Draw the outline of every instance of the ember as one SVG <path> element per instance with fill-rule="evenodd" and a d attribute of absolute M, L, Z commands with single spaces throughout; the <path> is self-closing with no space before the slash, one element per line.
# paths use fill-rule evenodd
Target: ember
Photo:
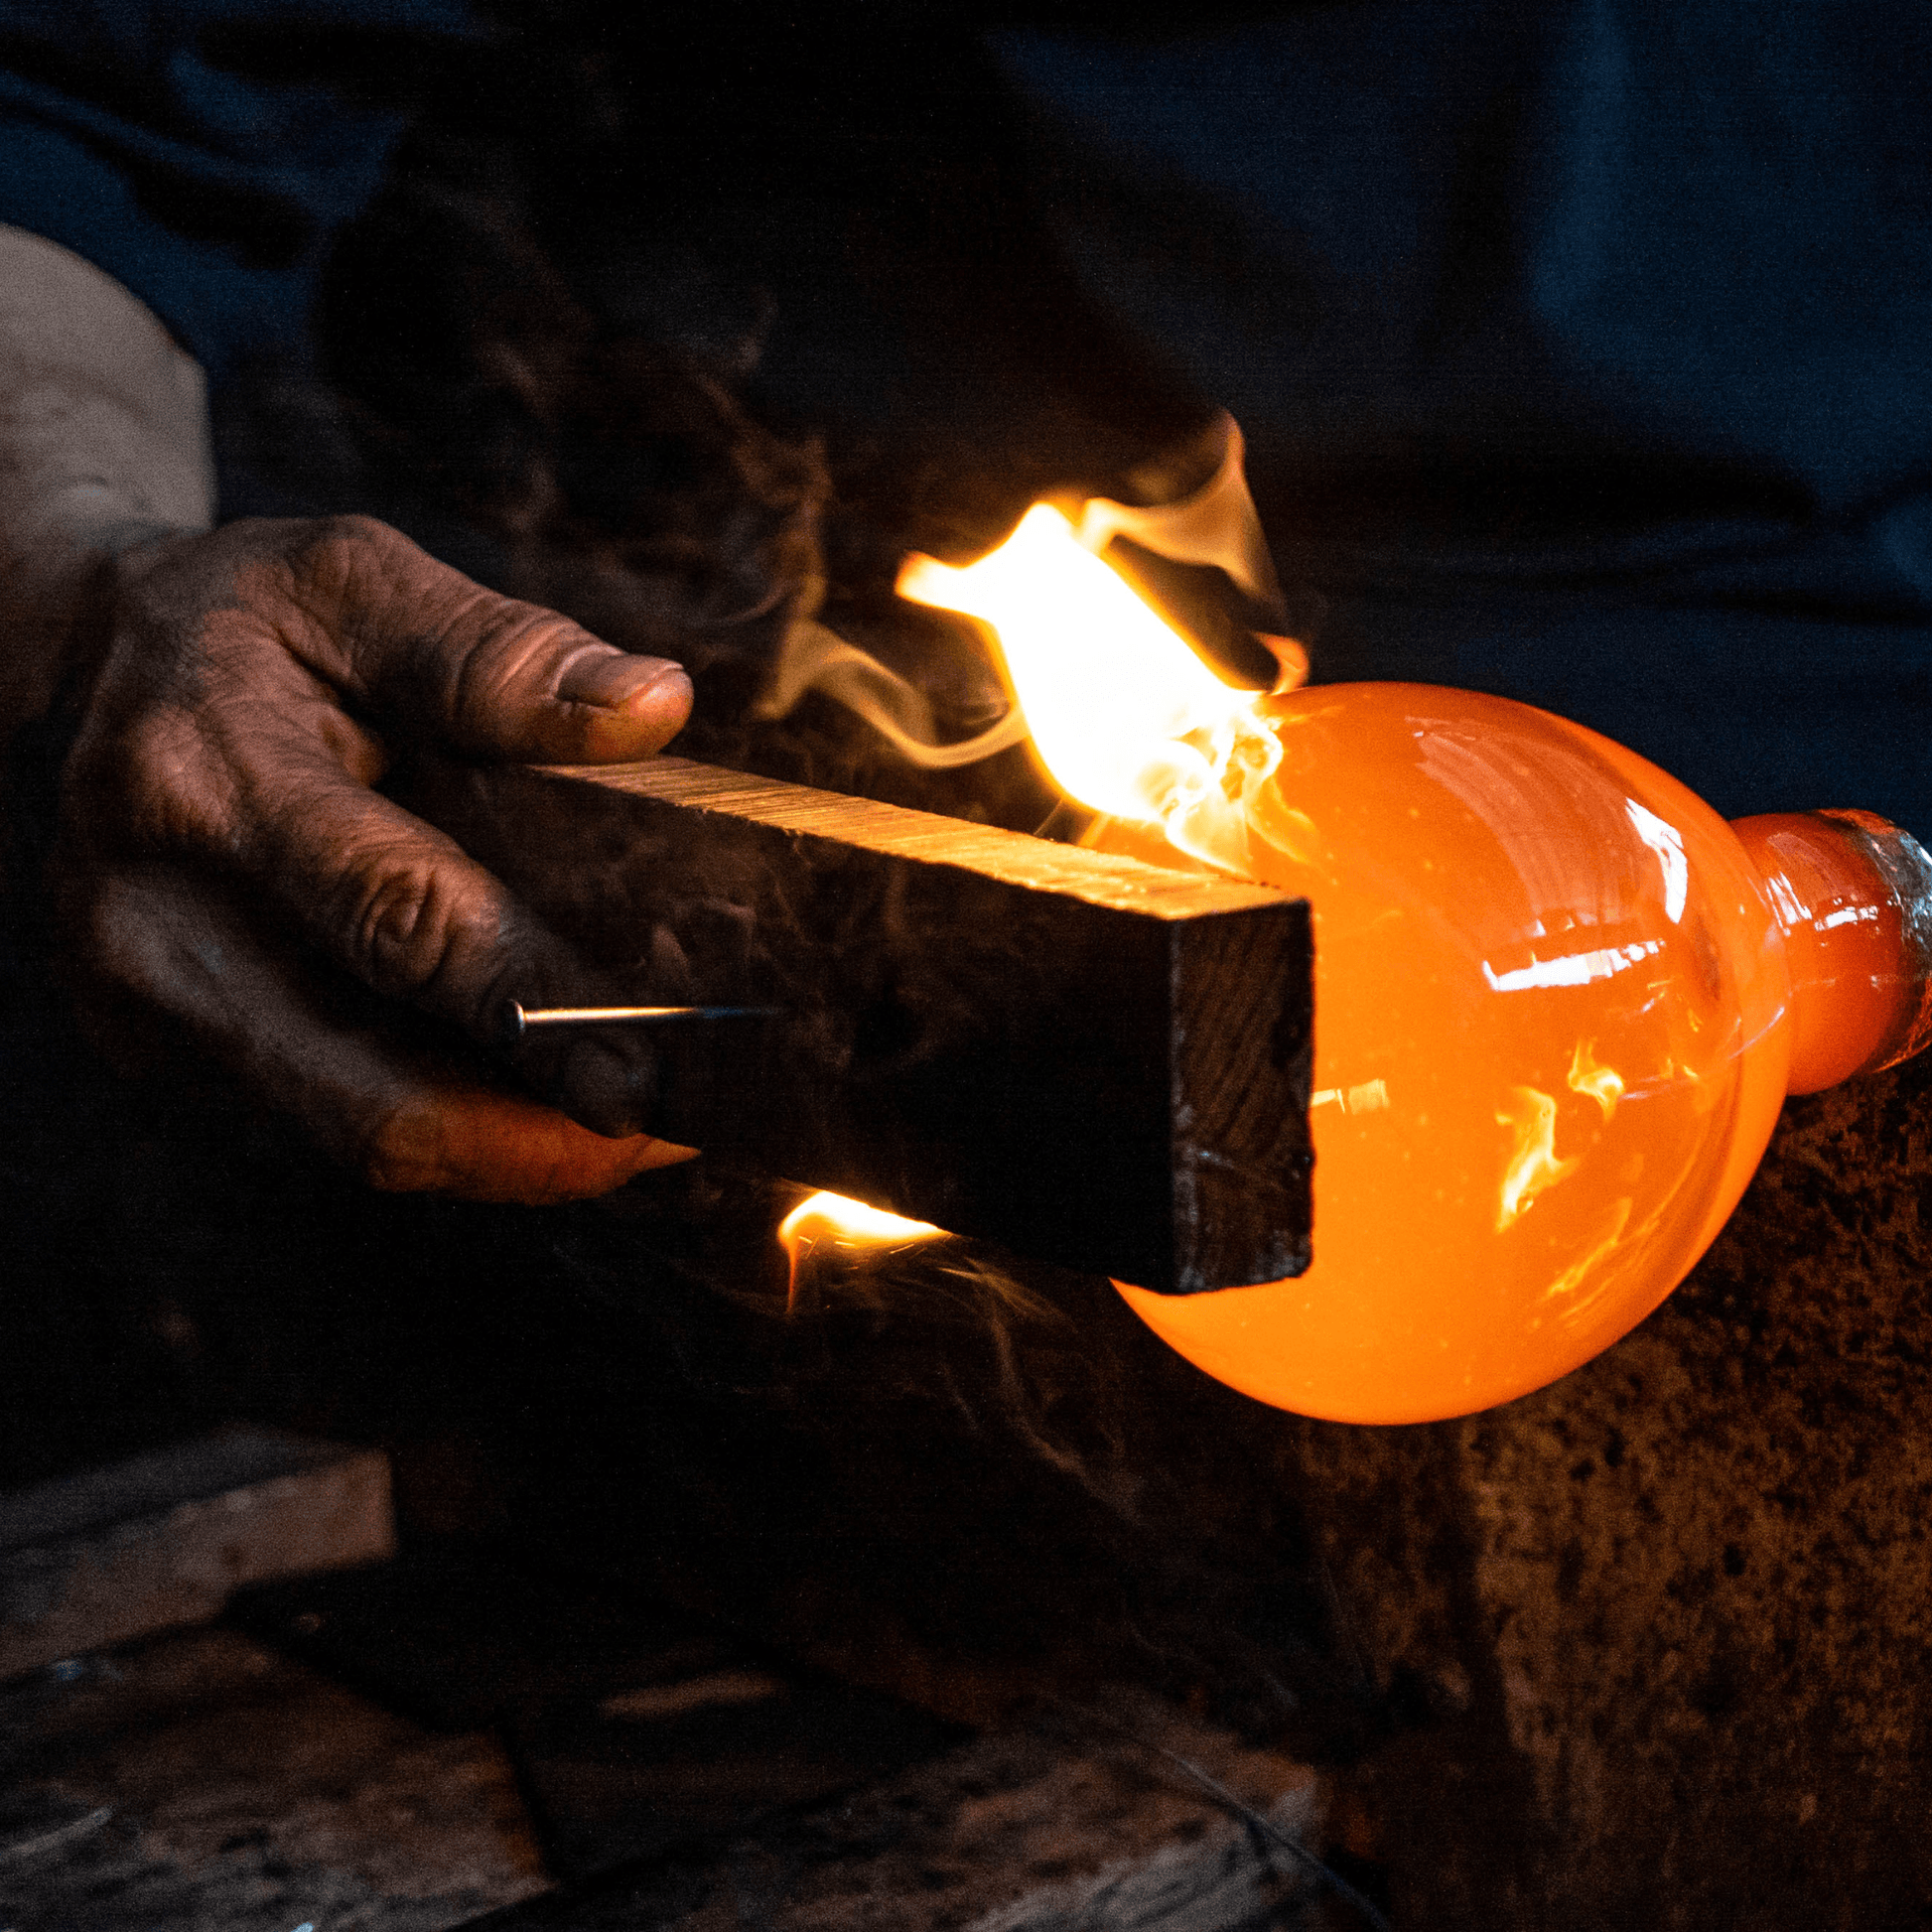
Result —
<path fill-rule="evenodd" d="M 913 557 L 900 575 L 901 595 L 978 616 L 994 627 L 1039 754 L 1063 788 L 1106 815 L 1089 841 L 1147 856 L 1156 830 L 1184 855 L 1309 898 L 1316 936 L 1315 1259 L 1301 1278 L 1177 1300 L 1119 1285 L 1132 1306 L 1168 1342 L 1222 1382 L 1284 1408 L 1348 1422 L 1412 1422 L 1473 1412 L 1551 1382 L 1619 1338 L 1669 1294 L 1718 1234 L 1752 1175 L 1785 1097 L 1905 1056 L 1932 1033 L 1932 861 L 1897 828 L 1860 814 L 1781 815 L 1729 825 L 1663 770 L 1580 726 L 1505 700 L 1423 686 L 1359 685 L 1264 694 L 1225 687 L 1049 506 L 1035 505 L 1004 547 L 962 571 Z"/>

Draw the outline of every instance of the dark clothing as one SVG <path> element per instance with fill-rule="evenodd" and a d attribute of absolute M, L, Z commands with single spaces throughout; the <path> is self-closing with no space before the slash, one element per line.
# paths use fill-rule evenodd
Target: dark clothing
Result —
<path fill-rule="evenodd" d="M 361 40 L 365 51 L 389 39 L 461 38 L 475 31 L 460 0 L 0 0 L 0 219 L 60 242 L 107 271 L 144 300 L 217 380 L 241 353 L 300 336 L 331 236 L 372 199 L 407 117 L 403 107 L 356 97 L 346 85 L 318 76 Z M 310 71 L 275 73 L 277 40 L 312 53 Z"/>
<path fill-rule="evenodd" d="M 1002 41 L 1007 68 L 1039 108 L 1053 215 L 1069 257 L 1102 300 L 1163 342 L 1247 428 L 1255 485 L 1282 564 L 1331 598 L 1317 676 L 1422 678 L 1520 696 L 1592 724 L 1672 768 L 1725 812 L 1859 802 L 1932 837 L 1932 13 L 1890 0 L 1823 7 L 1703 0 L 1577 0 L 1539 7 L 1386 2 L 1278 9 L 1282 19 L 1181 38 L 1028 33 Z"/>
<path fill-rule="evenodd" d="M 1762 8 L 1726 0 L 1578 0 L 1536 7 L 1381 0 L 1280 8 L 1276 18 L 1133 31 L 1001 30 L 991 42 L 1040 133 L 1039 193 L 1068 257 L 1095 297 L 1166 347 L 1247 429 L 1254 484 L 1289 587 L 1325 595 L 1331 615 L 1313 644 L 1318 678 L 1413 677 L 1522 696 L 1597 727 L 1670 767 L 1725 812 L 1856 803 L 1932 830 L 1932 15 L 1895 1 Z M 374 194 L 405 110 L 317 77 L 325 63 L 260 56 L 321 23 L 342 39 L 467 34 L 456 0 L 214 0 L 55 6 L 0 0 L 0 215 L 87 254 L 144 298 L 217 375 L 242 351 L 299 332 L 329 236 Z M 675 89 L 677 57 L 666 53 L 652 84 Z"/>

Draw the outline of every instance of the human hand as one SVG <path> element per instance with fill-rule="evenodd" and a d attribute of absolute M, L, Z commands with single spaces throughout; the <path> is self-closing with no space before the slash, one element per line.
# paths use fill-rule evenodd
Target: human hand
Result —
<path fill-rule="evenodd" d="M 527 1094 L 504 1083 L 472 1047 L 494 1043 L 505 1005 L 595 1004 L 610 991 L 485 870 L 373 787 L 413 744 L 479 759 L 604 763 L 649 756 L 678 732 L 690 710 L 690 683 L 675 664 L 617 651 L 558 615 L 488 593 L 372 519 L 249 522 L 142 543 L 114 562 L 103 655 L 65 773 L 53 878 L 85 1011 L 112 1042 L 179 1037 L 376 1187 L 529 1203 L 590 1196 L 690 1152 L 640 1134 L 652 1090 L 652 1050 L 639 1037 L 532 1038 L 515 1057 Z"/>

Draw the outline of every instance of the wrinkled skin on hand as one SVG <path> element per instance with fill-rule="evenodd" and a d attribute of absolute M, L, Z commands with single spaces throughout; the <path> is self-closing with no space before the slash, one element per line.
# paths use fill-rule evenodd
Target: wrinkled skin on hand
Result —
<path fill-rule="evenodd" d="M 612 991 L 454 842 L 373 789 L 399 754 L 415 743 L 473 759 L 600 763 L 655 753 L 686 721 L 691 686 L 675 664 L 620 652 L 556 614 L 490 594 L 367 518 L 249 522 L 136 546 L 113 565 L 111 632 L 64 777 L 54 885 L 85 1011 L 108 1042 L 183 1041 L 378 1187 L 527 1203 L 587 1197 L 689 1152 L 639 1133 L 652 1094 L 652 1052 L 641 1036 L 536 1036 L 516 1054 L 517 1082 L 496 1076 L 486 1052 L 507 1005 L 594 1004 Z"/>

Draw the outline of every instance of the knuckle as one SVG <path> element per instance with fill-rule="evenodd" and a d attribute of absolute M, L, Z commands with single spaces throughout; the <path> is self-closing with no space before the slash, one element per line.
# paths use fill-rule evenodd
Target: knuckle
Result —
<path fill-rule="evenodd" d="M 125 802 L 142 818 L 152 817 L 165 822 L 204 801 L 207 781 L 199 736 L 191 721 L 171 709 L 147 709 L 129 720 L 118 735 L 111 761 Z"/>
<path fill-rule="evenodd" d="M 473 642 L 455 647 L 449 666 L 449 710 L 453 724 L 466 743 L 491 743 L 517 722 L 521 695 L 534 687 L 549 659 L 564 621 L 506 601 L 500 607 L 478 613 L 481 624 Z"/>
<path fill-rule="evenodd" d="M 365 1184 L 380 1192 L 411 1192 L 429 1189 L 440 1181 L 445 1172 L 445 1137 L 440 1111 L 421 1096 L 411 1096 L 388 1105 L 363 1132 L 353 1151 L 351 1164 Z"/>
<path fill-rule="evenodd" d="M 388 524 L 369 514 L 357 512 L 344 512 L 323 519 L 325 528 L 343 539 L 383 544 L 406 541 Z"/>
<path fill-rule="evenodd" d="M 150 954 L 149 921 L 143 896 L 116 874 L 89 883 L 74 894 L 68 904 L 69 944 L 77 961 L 93 979 L 105 984 L 127 987 L 139 985 L 149 977 Z"/>
<path fill-rule="evenodd" d="M 86 882 L 63 895 L 59 910 L 62 957 L 74 991 L 84 998 L 107 999 L 118 1012 L 181 1018 L 197 1006 L 196 988 L 220 981 L 224 961 L 222 935 L 179 916 L 180 907 L 169 902 L 165 882 L 116 872 Z"/>
<path fill-rule="evenodd" d="M 421 862 L 390 862 L 374 870 L 359 890 L 350 927 L 350 945 L 379 989 L 410 989 L 431 976 L 443 948 L 436 919 L 437 884 L 434 868 Z"/>
<path fill-rule="evenodd" d="M 379 519 L 360 513 L 337 513 L 304 522 L 289 561 L 296 598 L 350 644 L 361 631 L 379 623 L 394 602 L 432 561 L 406 537 Z"/>
<path fill-rule="evenodd" d="M 397 551 L 414 551 L 416 547 L 390 525 L 373 516 L 357 512 L 342 512 L 318 518 L 308 527 L 311 545 L 317 550 L 367 551 L 383 557 Z"/>
<path fill-rule="evenodd" d="M 346 925 L 351 964 L 380 992 L 416 996 L 435 988 L 454 992 L 466 964 L 489 948 L 500 925 L 491 910 L 431 855 L 389 855 L 363 869 L 352 885 L 352 900 Z"/>
<path fill-rule="evenodd" d="M 171 705 L 139 707 L 106 730 L 82 734 L 62 779 L 62 812 L 66 825 L 85 842 L 136 851 L 218 844 L 232 803 L 232 789 L 211 766 L 207 742 L 193 718 Z"/>

